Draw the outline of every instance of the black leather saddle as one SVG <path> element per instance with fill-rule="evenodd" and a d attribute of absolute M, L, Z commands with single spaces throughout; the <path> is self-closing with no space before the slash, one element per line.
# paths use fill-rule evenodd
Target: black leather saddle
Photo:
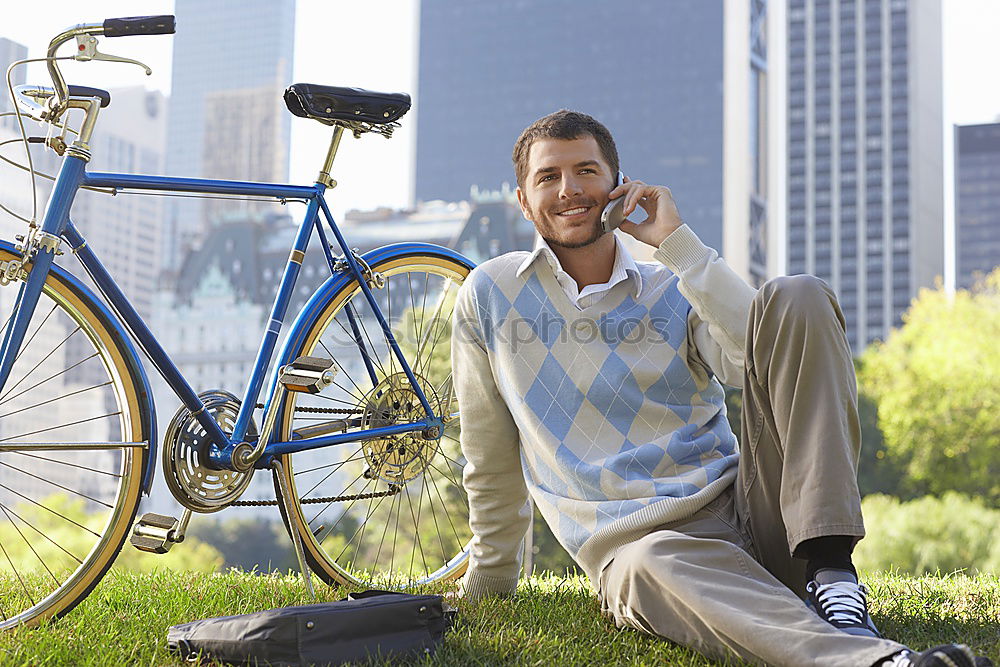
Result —
<path fill-rule="evenodd" d="M 392 123 L 407 113 L 411 105 L 410 95 L 403 93 L 381 93 L 358 88 L 326 86 L 314 84 L 298 83 L 287 88 L 284 94 L 284 100 L 289 110 L 298 117 L 311 118 L 327 124 L 337 121 L 357 121 L 381 125 Z"/>

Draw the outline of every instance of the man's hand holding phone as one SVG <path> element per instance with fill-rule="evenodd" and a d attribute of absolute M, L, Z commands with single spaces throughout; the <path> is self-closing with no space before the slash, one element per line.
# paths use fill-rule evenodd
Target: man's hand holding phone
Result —
<path fill-rule="evenodd" d="M 667 236 L 683 224 L 669 188 L 662 186 L 650 185 L 624 177 L 622 182 L 609 192 L 610 201 L 602 214 L 602 224 L 606 232 L 618 227 L 635 238 L 657 248 Z M 648 214 L 646 220 L 639 224 L 627 220 L 627 216 L 634 212 L 638 205 Z"/>

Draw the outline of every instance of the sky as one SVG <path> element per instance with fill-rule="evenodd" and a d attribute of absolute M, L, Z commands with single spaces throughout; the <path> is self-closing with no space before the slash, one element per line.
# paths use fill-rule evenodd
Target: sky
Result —
<path fill-rule="evenodd" d="M 348 208 L 371 208 L 381 205 L 401 207 L 409 204 L 413 186 L 410 173 L 414 159 L 416 115 L 419 108 L 416 86 L 418 0 L 384 0 L 375 11 L 369 3 L 336 0 L 298 0 L 296 19 L 295 81 L 360 87 L 385 92 L 407 92 L 414 96 L 414 108 L 402 120 L 402 126 L 390 141 L 377 136 L 345 139 L 333 171 L 339 187 L 328 197 L 338 218 Z M 995 68 L 1000 59 L 1000 0 L 944 0 L 945 125 L 990 122 L 1000 118 L 1000 85 Z M 109 17 L 136 15 L 138 5 L 144 14 L 172 13 L 173 0 L 106 0 L 84 3 L 67 0 L 49 0 L 41 5 L 22 3 L 0 9 L 0 35 L 27 44 L 31 57 L 41 56 L 50 38 L 70 25 L 82 22 L 97 22 Z M 149 78 L 134 66 L 106 63 L 68 63 L 65 69 L 68 80 L 83 85 L 90 84 L 105 88 L 143 84 L 169 94 L 172 38 L 168 35 L 101 40 L 101 51 L 141 59 L 155 70 Z M 314 180 L 327 146 L 329 129 L 305 119 L 292 119 L 291 181 L 306 184 Z M 945 131 L 946 183 L 950 184 L 951 132 Z M 49 83 L 40 65 L 28 73 L 28 81 Z M 949 190 L 946 211 L 951 209 Z"/>
<path fill-rule="evenodd" d="M 297 0 L 293 79 L 297 82 L 359 87 L 382 92 L 407 92 L 415 97 L 417 0 L 384 0 L 374 12 L 370 3 L 335 0 Z M 369 134 L 357 140 L 345 135 L 332 173 L 339 186 L 326 196 L 337 219 L 349 208 L 369 209 L 381 205 L 403 207 L 409 204 L 412 188 L 411 168 L 415 146 L 415 110 L 409 111 L 391 140 Z M 105 0 L 83 3 L 64 0 L 46 0 L 43 10 L 26 3 L 5 3 L 0 12 L 0 35 L 28 46 L 29 57 L 43 57 L 50 39 L 70 26 L 123 16 L 171 14 L 173 0 Z M 151 67 L 154 73 L 148 77 L 135 65 L 98 62 L 70 62 L 60 65 L 69 83 L 106 88 L 141 85 L 169 94 L 170 84 L 172 35 L 100 38 L 99 51 L 140 60 Z M 294 183 L 313 183 L 321 166 L 329 143 L 330 129 L 311 120 L 292 118 L 290 181 Z M 26 82 L 51 85 L 42 63 L 28 70 Z M 178 21 L 177 31 L 184 30 L 183 21 Z"/>

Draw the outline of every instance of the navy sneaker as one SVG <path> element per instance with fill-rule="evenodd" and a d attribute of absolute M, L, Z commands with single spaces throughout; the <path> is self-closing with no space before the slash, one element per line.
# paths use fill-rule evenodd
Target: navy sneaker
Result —
<path fill-rule="evenodd" d="M 806 589 L 808 596 L 807 605 L 826 621 L 835 627 L 851 635 L 881 638 L 880 634 L 872 621 L 867 608 L 867 589 L 857 581 L 853 574 L 847 571 L 832 569 L 821 569 L 815 574 L 815 578 L 807 584 Z"/>
<path fill-rule="evenodd" d="M 975 656 L 967 646 L 959 644 L 948 644 L 935 647 L 921 653 L 917 653 L 907 650 L 901 652 L 882 662 L 882 667 L 993 667 L 993 663 L 989 658 Z"/>

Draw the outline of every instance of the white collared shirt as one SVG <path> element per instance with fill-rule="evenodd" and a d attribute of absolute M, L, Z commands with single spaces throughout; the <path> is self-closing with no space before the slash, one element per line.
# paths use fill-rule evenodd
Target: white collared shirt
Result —
<path fill-rule="evenodd" d="M 544 239 L 536 231 L 534 249 L 530 255 L 518 268 L 516 274 L 519 276 L 541 256 L 548 261 L 558 282 L 563 289 L 571 303 L 581 310 L 598 302 L 611 288 L 632 276 L 634 283 L 633 297 L 637 299 L 642 289 L 642 278 L 634 259 L 615 234 L 615 260 L 610 278 L 606 283 L 587 285 L 580 291 L 576 282 L 562 267 L 555 253 Z"/>

